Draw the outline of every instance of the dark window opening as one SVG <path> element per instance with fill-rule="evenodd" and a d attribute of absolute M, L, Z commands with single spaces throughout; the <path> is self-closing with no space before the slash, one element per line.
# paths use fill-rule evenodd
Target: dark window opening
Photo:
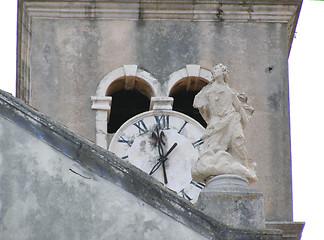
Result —
<path fill-rule="evenodd" d="M 185 90 L 181 90 L 172 95 L 174 99 L 173 110 L 183 113 L 189 116 L 199 122 L 202 126 L 206 128 L 207 124 L 206 123 L 200 114 L 198 109 L 194 108 L 193 106 L 193 102 L 195 95 L 200 91 L 192 91 L 186 92 Z"/>
<path fill-rule="evenodd" d="M 138 114 L 149 110 L 150 101 L 148 97 L 136 91 L 132 90 L 129 91 L 123 90 L 113 93 L 112 96 L 112 103 L 109 122 L 108 123 L 108 133 L 115 133 L 125 121 Z"/>

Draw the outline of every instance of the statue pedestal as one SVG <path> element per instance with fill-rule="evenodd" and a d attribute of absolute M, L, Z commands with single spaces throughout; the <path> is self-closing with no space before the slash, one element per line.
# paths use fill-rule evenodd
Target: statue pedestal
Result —
<path fill-rule="evenodd" d="M 197 202 L 196 207 L 206 214 L 228 225 L 236 228 L 259 229 L 265 229 L 264 206 L 263 194 L 259 191 L 254 189 L 250 189 L 248 181 L 246 178 L 237 175 L 227 174 L 223 174 L 214 177 L 207 181 L 206 186 L 201 192 Z"/>

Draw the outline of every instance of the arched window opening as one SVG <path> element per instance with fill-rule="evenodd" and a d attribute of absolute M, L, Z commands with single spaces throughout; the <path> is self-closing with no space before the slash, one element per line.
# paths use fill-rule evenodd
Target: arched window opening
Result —
<path fill-rule="evenodd" d="M 170 90 L 170 97 L 174 97 L 173 110 L 181 112 L 191 117 L 200 123 L 204 127 L 208 126 L 200 114 L 198 109 L 193 107 L 193 101 L 196 95 L 203 87 L 209 83 L 209 81 L 203 78 L 197 77 L 192 77 L 188 76 L 176 82 Z"/>
<path fill-rule="evenodd" d="M 203 87 L 209 83 L 207 80 L 201 78 L 197 78 L 187 77 L 179 81 L 174 85 L 170 91 L 169 97 L 170 95 L 171 97 L 180 91 L 189 92 L 194 92 L 198 93 Z"/>
<path fill-rule="evenodd" d="M 123 76 L 123 77 L 117 79 L 111 83 L 107 90 L 105 95 L 108 96 L 113 96 L 113 94 L 119 91 L 123 90 L 130 91 L 130 92 L 135 90 L 143 95 L 148 97 L 149 98 L 153 96 L 154 96 L 153 90 L 147 82 L 140 78 L 138 78 L 133 76 L 127 77 Z"/>
<path fill-rule="evenodd" d="M 200 91 L 190 91 L 188 92 L 184 90 L 181 90 L 177 92 L 172 96 L 174 99 L 173 110 L 184 113 L 185 114 L 191 117 L 197 121 L 204 127 L 206 128 L 207 124 L 201 116 L 198 109 L 193 108 L 193 102 L 195 95 Z"/>
<path fill-rule="evenodd" d="M 212 78 L 212 73 L 208 70 L 203 68 L 199 65 L 192 64 L 188 64 L 186 67 L 170 74 L 167 90 L 169 96 L 174 98 L 173 109 L 180 112 L 190 116 L 194 119 L 198 121 L 202 126 L 206 127 L 207 124 L 205 122 L 197 109 L 193 108 L 193 101 L 195 96 L 203 87 L 211 82 Z"/>
<path fill-rule="evenodd" d="M 111 94 L 112 98 L 112 103 L 110 115 L 110 118 L 108 122 L 108 133 L 115 133 L 125 121 L 138 114 L 149 110 L 150 100 L 147 96 L 137 91 L 133 90 L 121 90 Z"/>
<path fill-rule="evenodd" d="M 106 149 L 107 149 L 111 138 L 113 135 L 122 124 L 131 117 L 139 113 L 149 110 L 149 99 L 157 95 L 159 85 L 159 81 L 148 72 L 137 67 L 137 65 L 123 65 L 123 66 L 112 71 L 107 74 L 101 79 L 96 91 L 96 95 L 91 97 L 92 104 L 91 108 L 96 111 L 95 115 L 96 125 L 96 144 Z"/>

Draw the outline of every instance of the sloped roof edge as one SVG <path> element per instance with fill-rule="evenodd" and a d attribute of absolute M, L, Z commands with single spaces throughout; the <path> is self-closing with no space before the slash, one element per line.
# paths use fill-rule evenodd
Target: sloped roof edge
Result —
<path fill-rule="evenodd" d="M 194 230 L 211 239 L 281 239 L 281 231 L 272 230 L 254 231 L 230 228 L 201 212 L 192 205 L 174 193 L 163 187 L 162 184 L 147 174 L 93 143 L 79 136 L 65 127 L 60 125 L 10 94 L 0 90 L 0 115 L 5 118 L 13 122 L 30 133 L 58 150 L 96 174 L 117 185 L 139 198 L 153 207 L 161 211 Z"/>

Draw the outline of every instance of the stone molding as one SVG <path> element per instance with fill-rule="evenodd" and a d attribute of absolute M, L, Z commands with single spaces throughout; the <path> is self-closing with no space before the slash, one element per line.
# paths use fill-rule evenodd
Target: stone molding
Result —
<path fill-rule="evenodd" d="M 302 235 L 303 227 L 304 229 L 305 222 L 293 222 L 287 221 L 279 222 L 281 221 L 278 221 L 274 222 L 266 222 L 266 229 L 270 230 L 271 229 L 278 229 L 282 231 L 283 232 L 283 236 L 282 236 L 284 240 L 300 240 Z"/>
<path fill-rule="evenodd" d="M 287 23 L 293 16 L 296 12 L 301 2 L 300 0 L 280 1 L 236 1 L 232 0 L 218 1 L 211 0 L 207 1 L 175 1 L 177 0 L 169 1 L 114 1 L 71 1 L 30 1 L 19 1 L 24 3 L 24 10 L 30 17 L 45 18 L 84 18 L 107 19 L 132 20 L 161 20 L 166 19 L 196 21 L 225 21 L 244 22 L 248 21 L 265 22 L 276 22 Z"/>
<path fill-rule="evenodd" d="M 150 110 L 172 110 L 173 106 L 174 99 L 171 97 L 167 97 L 163 96 L 165 97 L 151 97 L 150 104 Z"/>
<path fill-rule="evenodd" d="M 96 111 L 95 119 L 96 123 L 96 144 L 106 149 L 107 147 L 107 124 L 110 114 L 111 109 L 112 97 L 110 96 L 103 96 L 105 97 L 99 96 L 92 96 L 91 99 L 92 103 L 92 107 L 91 108 Z"/>
<path fill-rule="evenodd" d="M 91 99 L 92 103 L 93 103 L 91 108 L 95 110 L 98 110 L 109 111 L 111 108 L 112 97 L 108 96 L 100 97 L 102 96 L 92 96 Z"/>

